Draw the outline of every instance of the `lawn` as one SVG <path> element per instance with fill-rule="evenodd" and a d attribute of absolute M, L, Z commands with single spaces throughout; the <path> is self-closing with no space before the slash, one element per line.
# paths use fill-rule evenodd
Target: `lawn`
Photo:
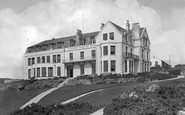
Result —
<path fill-rule="evenodd" d="M 94 90 L 107 88 L 119 86 L 124 84 L 97 84 L 95 85 L 87 85 L 69 86 L 62 87 L 54 91 L 46 96 L 37 103 L 43 105 L 41 106 L 46 106 L 54 103 L 56 104 L 60 104 L 62 102 L 72 98 L 80 95 Z"/>
<path fill-rule="evenodd" d="M 87 95 L 76 100 L 76 102 L 88 102 L 93 105 L 101 106 L 104 105 L 104 106 L 110 104 L 112 101 L 112 99 L 117 97 L 121 94 L 120 93 L 127 91 L 133 90 L 135 88 L 141 89 L 145 88 L 145 89 L 149 87 L 149 86 L 153 84 L 162 85 L 178 85 L 179 83 L 183 84 L 181 83 L 185 84 L 185 78 L 181 78 L 183 79 L 179 79 L 170 81 L 165 81 L 153 83 L 153 82 L 146 83 L 142 83 L 128 84 L 120 86 L 110 88 L 102 91 Z"/>
<path fill-rule="evenodd" d="M 20 107 L 34 97 L 39 94 L 45 91 L 46 90 L 48 90 L 48 88 L 44 88 L 46 89 L 38 89 L 28 90 L 18 91 L 18 92 L 14 90 L 10 89 L 7 90 L 3 92 L 0 92 L 0 115 L 7 115 L 13 111 L 14 111 Z"/>

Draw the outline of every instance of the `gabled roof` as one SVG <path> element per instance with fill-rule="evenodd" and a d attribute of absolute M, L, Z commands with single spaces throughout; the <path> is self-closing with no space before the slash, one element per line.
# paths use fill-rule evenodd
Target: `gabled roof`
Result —
<path fill-rule="evenodd" d="M 72 36 L 64 37 L 60 38 L 56 38 L 49 40 L 44 41 L 39 43 L 32 46 L 29 47 L 37 46 L 41 46 L 47 44 L 57 43 L 60 42 L 64 42 L 72 40 L 75 40 L 76 39 L 76 35 L 74 35 Z M 83 34 L 83 37 L 86 38 L 90 38 L 92 36 L 96 37 L 96 35 L 100 32 L 98 31 L 94 32 L 92 32 Z"/>
<path fill-rule="evenodd" d="M 126 32 L 127 31 L 123 28 L 114 23 L 110 21 L 109 21 L 118 31 L 122 33 L 122 32 Z"/>

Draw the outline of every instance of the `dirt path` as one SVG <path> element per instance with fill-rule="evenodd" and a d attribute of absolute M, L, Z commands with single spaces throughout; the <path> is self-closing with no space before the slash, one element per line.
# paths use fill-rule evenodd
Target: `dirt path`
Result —
<path fill-rule="evenodd" d="M 35 97 L 33 98 L 25 104 L 24 105 L 19 108 L 22 109 L 28 105 L 33 104 L 31 103 L 36 103 L 46 96 L 47 95 L 61 87 L 66 83 L 69 82 L 67 81 L 73 78 L 69 78 L 65 80 L 65 81 L 61 83 L 56 87 L 50 89 L 42 93 L 41 93 Z"/>

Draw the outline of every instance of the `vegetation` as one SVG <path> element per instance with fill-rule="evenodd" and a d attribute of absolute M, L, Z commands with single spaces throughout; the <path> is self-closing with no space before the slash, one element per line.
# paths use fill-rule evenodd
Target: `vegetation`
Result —
<path fill-rule="evenodd" d="M 41 105 L 35 104 L 31 104 L 31 105 L 26 107 L 23 109 L 18 110 L 10 114 L 13 115 L 88 115 L 93 112 L 98 108 L 94 106 L 93 106 L 88 103 L 84 103 L 86 102 L 82 103 L 71 103 L 64 105 L 55 105 L 55 104 L 47 106 L 48 107 L 42 107 Z"/>
<path fill-rule="evenodd" d="M 182 110 L 185 105 L 185 89 L 184 85 L 180 85 L 176 84 L 181 82 L 180 81 L 176 81 L 175 83 L 169 82 L 167 86 L 166 85 L 162 85 L 154 90 L 153 91 L 149 90 L 141 89 L 143 90 L 136 90 L 136 89 L 129 92 L 125 92 L 121 94 L 119 98 L 116 98 L 112 100 L 112 103 L 105 107 L 104 111 L 104 115 L 149 115 L 176 115 L 178 111 L 178 110 Z"/>

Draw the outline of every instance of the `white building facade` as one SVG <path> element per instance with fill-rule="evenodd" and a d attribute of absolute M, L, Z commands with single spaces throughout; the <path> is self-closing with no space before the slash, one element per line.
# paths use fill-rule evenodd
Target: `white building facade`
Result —
<path fill-rule="evenodd" d="M 114 73 L 125 74 L 132 73 L 134 74 L 142 72 L 150 72 L 150 42 L 146 28 L 140 28 L 139 23 L 134 23 L 131 29 L 128 20 L 126 24 L 126 30 L 110 21 L 109 20 L 106 24 L 102 24 L 100 31 L 83 34 L 78 29 L 76 35 L 67 37 L 60 38 L 44 41 L 35 45 L 28 47 L 26 52 L 24 56 L 24 73 L 26 79 L 35 77 L 36 78 L 43 78 L 61 76 L 74 77 L 82 75 L 101 74 Z"/>

